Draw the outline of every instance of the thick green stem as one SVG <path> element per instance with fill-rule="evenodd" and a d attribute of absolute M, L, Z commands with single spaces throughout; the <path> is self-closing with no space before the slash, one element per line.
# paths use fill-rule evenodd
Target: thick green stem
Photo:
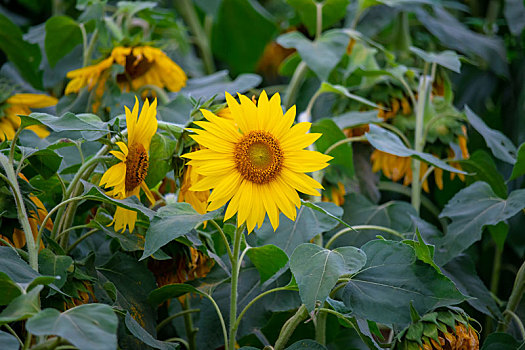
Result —
<path fill-rule="evenodd" d="M 505 317 L 504 323 L 501 323 L 498 328 L 498 332 L 505 332 L 512 318 L 511 314 L 515 312 L 518 306 L 525 291 L 525 261 L 521 266 L 517 274 L 513 288 L 507 304 L 506 311 L 508 311 Z"/>
<path fill-rule="evenodd" d="M 291 318 L 286 321 L 282 328 L 278 338 L 275 343 L 274 350 L 279 350 L 284 349 L 290 338 L 293 333 L 299 324 L 305 320 L 308 316 L 308 312 L 304 303 Z"/>
<path fill-rule="evenodd" d="M 195 43 L 199 48 L 205 68 L 206 74 L 210 74 L 216 71 L 210 46 L 210 41 L 207 36 L 205 31 L 199 21 L 195 8 L 190 0 L 177 0 L 173 2 L 175 7 L 186 23 L 195 37 Z"/>
<path fill-rule="evenodd" d="M 6 156 L 0 153 L 0 163 L 4 169 L 6 174 L 5 180 L 6 180 L 11 188 L 16 204 L 18 217 L 25 236 L 29 259 L 29 265 L 36 271 L 38 271 L 38 249 L 36 245 L 28 219 L 29 218 L 24 204 L 17 177 L 12 164 Z"/>
<path fill-rule="evenodd" d="M 328 313 L 323 310 L 320 310 L 317 316 L 315 327 L 315 340 L 322 345 L 326 345 L 326 324 Z M 326 308 L 327 304 L 325 301 L 325 306 Z"/>
<path fill-rule="evenodd" d="M 193 326 L 193 321 L 191 313 L 187 312 L 183 314 L 186 331 L 187 336 L 188 340 L 188 346 L 190 350 L 196 350 L 196 339 L 197 331 Z M 191 308 L 189 296 L 188 297 L 187 295 L 182 304 L 184 312 L 185 311 L 191 310 Z"/>
<path fill-rule="evenodd" d="M 393 235 L 402 239 L 406 238 L 399 232 L 390 228 L 376 225 L 358 225 L 351 228 L 345 228 L 339 231 L 331 237 L 327 243 L 326 242 L 325 248 L 328 249 L 334 242 L 337 239 L 341 236 L 349 232 L 354 232 L 360 230 L 376 230 L 385 232 Z"/>
<path fill-rule="evenodd" d="M 230 309 L 230 313 L 229 318 L 230 318 L 229 327 L 229 343 L 228 350 L 235 350 L 236 336 L 237 303 L 238 291 L 238 281 L 240 269 L 240 265 L 242 261 L 239 259 L 241 242 L 243 233 L 246 226 L 245 224 L 241 224 L 235 231 L 231 264 L 232 269 L 231 282 Z"/>
<path fill-rule="evenodd" d="M 307 72 L 308 68 L 305 62 L 301 61 L 297 67 L 291 79 L 286 91 L 285 96 L 284 104 L 287 111 L 295 102 L 297 94 Z"/>
<path fill-rule="evenodd" d="M 414 142 L 414 147 L 417 152 L 422 152 L 424 148 L 423 132 L 424 128 L 424 121 L 425 105 L 427 98 L 428 87 L 431 82 L 431 78 L 427 76 L 428 70 L 428 63 L 426 63 L 423 75 L 421 76 L 419 85 L 416 115 L 415 137 Z M 414 158 L 412 161 L 412 185 L 411 202 L 417 213 L 420 211 L 421 199 L 421 185 L 420 176 L 421 162 Z"/>

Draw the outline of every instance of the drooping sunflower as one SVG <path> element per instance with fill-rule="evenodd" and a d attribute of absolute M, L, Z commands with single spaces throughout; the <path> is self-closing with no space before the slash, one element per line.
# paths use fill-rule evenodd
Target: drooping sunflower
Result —
<path fill-rule="evenodd" d="M 128 133 L 128 140 L 127 144 L 123 142 L 116 143 L 121 151 L 110 151 L 111 154 L 121 161 L 107 170 L 102 177 L 99 185 L 107 188 L 114 187 L 107 194 L 118 199 L 123 199 L 134 195 L 139 197 L 141 187 L 152 204 L 155 202 L 154 197 L 144 181 L 146 177 L 149 166 L 149 150 L 152 137 L 156 133 L 158 124 L 156 117 L 156 112 L 157 101 L 156 98 L 150 106 L 148 99 L 145 101 L 139 117 L 139 101 L 135 97 L 135 103 L 132 112 L 125 106 L 126 121 Z M 133 232 L 137 216 L 136 212 L 121 207 L 117 207 L 113 220 L 110 225 L 115 224 L 115 231 L 125 231 L 126 227 L 129 227 L 129 231 Z"/>
<path fill-rule="evenodd" d="M 187 77 L 183 70 L 162 51 L 160 49 L 148 46 L 124 47 L 114 47 L 109 57 L 96 64 L 78 69 L 67 73 L 67 77 L 71 79 L 65 90 L 65 94 L 78 93 L 82 88 L 87 86 L 89 91 L 96 87 L 95 94 L 97 99 L 94 105 L 94 110 L 98 109 L 101 97 L 104 93 L 107 79 L 110 77 L 110 69 L 113 64 L 117 64 L 124 67 L 124 72 L 116 75 L 116 82 L 122 91 L 135 91 L 141 87 L 147 85 L 153 85 L 162 88 L 167 88 L 169 91 L 176 92 L 186 85 Z"/>
<path fill-rule="evenodd" d="M 225 221 L 237 213 L 237 222 L 239 226 L 246 221 L 248 232 L 252 232 L 256 225 L 261 226 L 267 213 L 274 230 L 279 226 L 279 212 L 283 212 L 291 221 L 296 219 L 296 210 L 301 204 L 297 191 L 310 195 L 319 196 L 317 189 L 322 189 L 322 185 L 304 173 L 320 170 L 325 168 L 332 157 L 316 152 L 303 149 L 319 139 L 321 134 L 307 133 L 312 123 L 303 122 L 292 126 L 296 115 L 295 105 L 283 114 L 280 97 L 276 92 L 269 101 L 267 94 L 263 90 L 257 104 L 243 95 L 239 94 L 240 104 L 227 92 L 226 99 L 234 121 L 218 117 L 208 110 L 201 110 L 207 121 L 194 122 L 203 129 L 191 129 L 197 134 L 190 136 L 202 146 L 208 148 L 183 155 L 203 178 L 190 189 L 196 191 L 213 190 L 209 198 L 208 211 L 218 209 L 230 201 L 226 209 Z"/>
<path fill-rule="evenodd" d="M 15 94 L 6 99 L 2 104 L 3 110 L 0 106 L 0 141 L 9 140 L 13 138 L 16 131 L 20 126 L 21 122 L 19 115 L 27 115 L 31 113 L 31 108 L 43 108 L 52 106 L 57 104 L 58 100 L 54 97 L 42 94 L 22 93 L 18 94 Z M 41 138 L 45 138 L 49 135 L 49 131 L 44 126 L 34 125 L 26 128 L 33 131 Z"/>

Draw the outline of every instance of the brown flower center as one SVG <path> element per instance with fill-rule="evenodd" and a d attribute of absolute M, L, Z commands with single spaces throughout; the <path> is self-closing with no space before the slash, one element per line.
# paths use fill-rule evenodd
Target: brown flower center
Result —
<path fill-rule="evenodd" d="M 150 69 L 154 62 L 151 62 L 142 56 L 135 56 L 132 51 L 131 54 L 126 57 L 125 69 L 124 73 L 118 74 L 116 78 L 117 78 L 117 82 L 122 83 L 128 82 L 137 78 L 143 75 Z"/>
<path fill-rule="evenodd" d="M 149 165 L 149 161 L 147 152 L 142 144 L 137 143 L 130 146 L 126 160 L 125 190 L 128 192 L 132 191 L 142 183 L 146 177 Z"/>
<path fill-rule="evenodd" d="M 282 167 L 283 159 L 283 152 L 277 139 L 271 134 L 265 131 L 252 131 L 247 134 L 236 144 L 234 152 L 235 163 L 237 169 L 245 179 L 258 184 L 262 184 L 267 183 L 274 179 L 279 173 Z"/>

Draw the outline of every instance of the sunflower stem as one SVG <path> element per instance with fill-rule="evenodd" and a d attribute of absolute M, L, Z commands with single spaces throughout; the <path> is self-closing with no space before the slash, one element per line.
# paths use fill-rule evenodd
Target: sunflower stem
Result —
<path fill-rule="evenodd" d="M 38 249 L 33 236 L 31 227 L 28 219 L 29 217 L 26 210 L 20 188 L 18 183 L 17 176 L 14 170 L 13 165 L 6 156 L 0 153 L 0 164 L 4 168 L 6 176 L 1 175 L 11 188 L 12 193 L 14 197 L 17 208 L 17 214 L 25 236 L 29 260 L 29 265 L 36 271 L 38 271 Z"/>
<path fill-rule="evenodd" d="M 210 46 L 210 41 L 198 18 L 195 8 L 190 0 L 178 0 L 173 2 L 174 5 L 178 12 L 183 18 L 186 23 L 195 37 L 195 42 L 201 53 L 206 73 L 206 74 L 210 74 L 216 71 Z"/>
<path fill-rule="evenodd" d="M 236 229 L 234 237 L 233 250 L 231 264 L 232 269 L 231 280 L 230 310 L 229 335 L 229 344 L 227 348 L 229 350 L 235 350 L 236 336 L 237 303 L 237 297 L 238 279 L 240 270 L 239 266 L 242 261 L 239 258 L 243 232 L 246 227 L 245 222 Z"/>
<path fill-rule="evenodd" d="M 431 77 L 428 76 L 428 70 L 429 66 L 426 62 L 423 74 L 420 79 L 418 91 L 418 97 L 416 115 L 415 137 L 414 142 L 415 151 L 422 152 L 424 148 L 423 132 L 424 126 L 424 122 L 425 104 L 427 99 L 428 87 L 431 82 Z M 420 213 L 421 199 L 421 184 L 420 177 L 421 161 L 414 158 L 412 160 L 412 175 L 411 198 L 411 202 L 417 213 Z"/>
<path fill-rule="evenodd" d="M 515 312 L 518 306 L 525 291 L 525 261 L 521 266 L 517 274 L 512 291 L 507 304 L 506 310 L 506 315 L 503 323 L 500 323 L 497 330 L 499 332 L 505 332 L 507 329 L 512 318 L 512 313 L 516 313 Z"/>
<path fill-rule="evenodd" d="M 308 312 L 305 305 L 303 303 L 294 315 L 289 319 L 285 323 L 282 328 L 278 338 L 274 346 L 274 350 L 282 350 L 285 346 L 293 333 L 299 324 L 308 317 Z"/>
<path fill-rule="evenodd" d="M 197 329 L 194 329 L 192 316 L 190 312 L 186 312 L 183 314 L 186 331 L 188 342 L 188 350 L 195 350 L 197 349 L 196 345 L 196 341 Z M 184 302 L 182 304 L 183 311 L 187 311 L 191 310 L 191 306 L 189 298 L 189 294 L 184 298 Z"/>
<path fill-rule="evenodd" d="M 322 345 L 326 345 L 326 325 L 328 313 L 321 309 L 319 311 L 315 325 L 315 340 Z M 325 302 L 324 305 L 326 307 L 329 305 Z"/>
<path fill-rule="evenodd" d="M 501 266 L 502 253 L 502 249 L 495 243 L 495 252 L 493 260 L 493 266 L 491 280 L 490 291 L 492 295 L 497 296 L 498 292 L 500 272 Z M 493 323 L 491 316 L 487 315 L 484 329 L 488 331 L 492 331 Z"/>
<path fill-rule="evenodd" d="M 285 94 L 285 98 L 284 103 L 286 111 L 295 103 L 297 93 L 301 85 L 308 70 L 308 68 L 305 62 L 301 61 L 297 67 L 291 79 Z"/>
<path fill-rule="evenodd" d="M 325 249 L 329 249 L 336 239 L 349 232 L 354 232 L 360 230 L 376 230 L 385 232 L 393 235 L 402 239 L 406 238 L 402 234 L 397 231 L 387 227 L 375 225 L 357 225 L 350 228 L 345 228 L 339 231 L 332 236 L 325 245 Z"/>

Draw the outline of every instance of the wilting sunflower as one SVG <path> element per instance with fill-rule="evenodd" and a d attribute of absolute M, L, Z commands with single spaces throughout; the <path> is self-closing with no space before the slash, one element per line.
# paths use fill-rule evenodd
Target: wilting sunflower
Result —
<path fill-rule="evenodd" d="M 245 222 L 250 233 L 257 223 L 260 228 L 267 213 L 274 230 L 279 226 L 279 212 L 283 212 L 291 221 L 296 219 L 296 210 L 301 204 L 297 191 L 310 195 L 319 196 L 320 184 L 304 173 L 324 169 L 332 157 L 316 152 L 303 149 L 319 139 L 321 134 L 307 133 L 312 123 L 299 123 L 292 127 L 295 116 L 295 105 L 283 115 L 280 97 L 277 92 L 269 101 L 267 95 L 263 90 L 257 104 L 243 95 L 239 94 L 240 104 L 227 92 L 226 99 L 234 121 L 218 117 L 209 111 L 201 110 L 207 121 L 194 122 L 203 129 L 192 129 L 196 134 L 191 137 L 205 148 L 182 156 L 191 159 L 188 164 L 195 167 L 195 171 L 205 177 L 190 188 L 195 191 L 213 190 L 209 198 L 208 211 L 217 209 L 229 202 L 225 215 L 225 221 L 238 212 L 237 221 L 239 226 Z"/>
<path fill-rule="evenodd" d="M 2 106 L 0 106 L 0 141 L 9 140 L 13 138 L 16 131 L 20 126 L 21 122 L 19 115 L 28 115 L 32 112 L 30 108 L 43 108 L 52 106 L 57 104 L 58 100 L 54 97 L 41 94 L 20 93 L 22 94 L 15 94 L 8 98 L 1 104 L 6 106 L 5 107 L 2 112 Z M 38 125 L 34 125 L 26 128 L 35 132 L 39 137 L 44 138 L 48 136 L 49 132 L 45 127 Z"/>
<path fill-rule="evenodd" d="M 116 143 L 121 151 L 109 151 L 121 162 L 108 169 L 101 178 L 100 185 L 107 188 L 114 187 L 107 194 L 118 199 L 123 199 L 134 195 L 139 197 L 141 187 L 152 204 L 155 202 L 154 198 L 152 194 L 144 181 L 146 177 L 149 165 L 149 158 L 148 154 L 152 137 L 156 133 L 157 129 L 156 109 L 157 103 L 156 98 L 150 106 L 148 99 L 145 101 L 139 117 L 139 101 L 135 97 L 135 103 L 132 112 L 125 105 L 126 120 L 128 135 L 128 140 L 127 144 L 123 142 Z M 124 231 L 129 225 L 129 232 L 133 232 L 137 216 L 136 212 L 121 207 L 117 207 L 113 220 L 109 225 L 115 224 L 115 231 Z"/>
<path fill-rule="evenodd" d="M 65 94 L 78 93 L 82 88 L 87 86 L 89 91 L 96 87 L 95 95 L 97 99 L 93 108 L 97 109 L 105 89 L 106 82 L 110 75 L 110 68 L 114 63 L 124 67 L 124 72 L 116 75 L 116 82 L 122 91 L 135 91 L 141 87 L 147 85 L 153 85 L 162 88 L 167 88 L 169 91 L 176 92 L 186 85 L 187 76 L 182 69 L 159 49 L 148 46 L 139 46 L 137 47 L 115 47 L 111 52 L 110 56 L 96 64 L 68 72 L 67 77 L 72 79 L 66 87 Z"/>

